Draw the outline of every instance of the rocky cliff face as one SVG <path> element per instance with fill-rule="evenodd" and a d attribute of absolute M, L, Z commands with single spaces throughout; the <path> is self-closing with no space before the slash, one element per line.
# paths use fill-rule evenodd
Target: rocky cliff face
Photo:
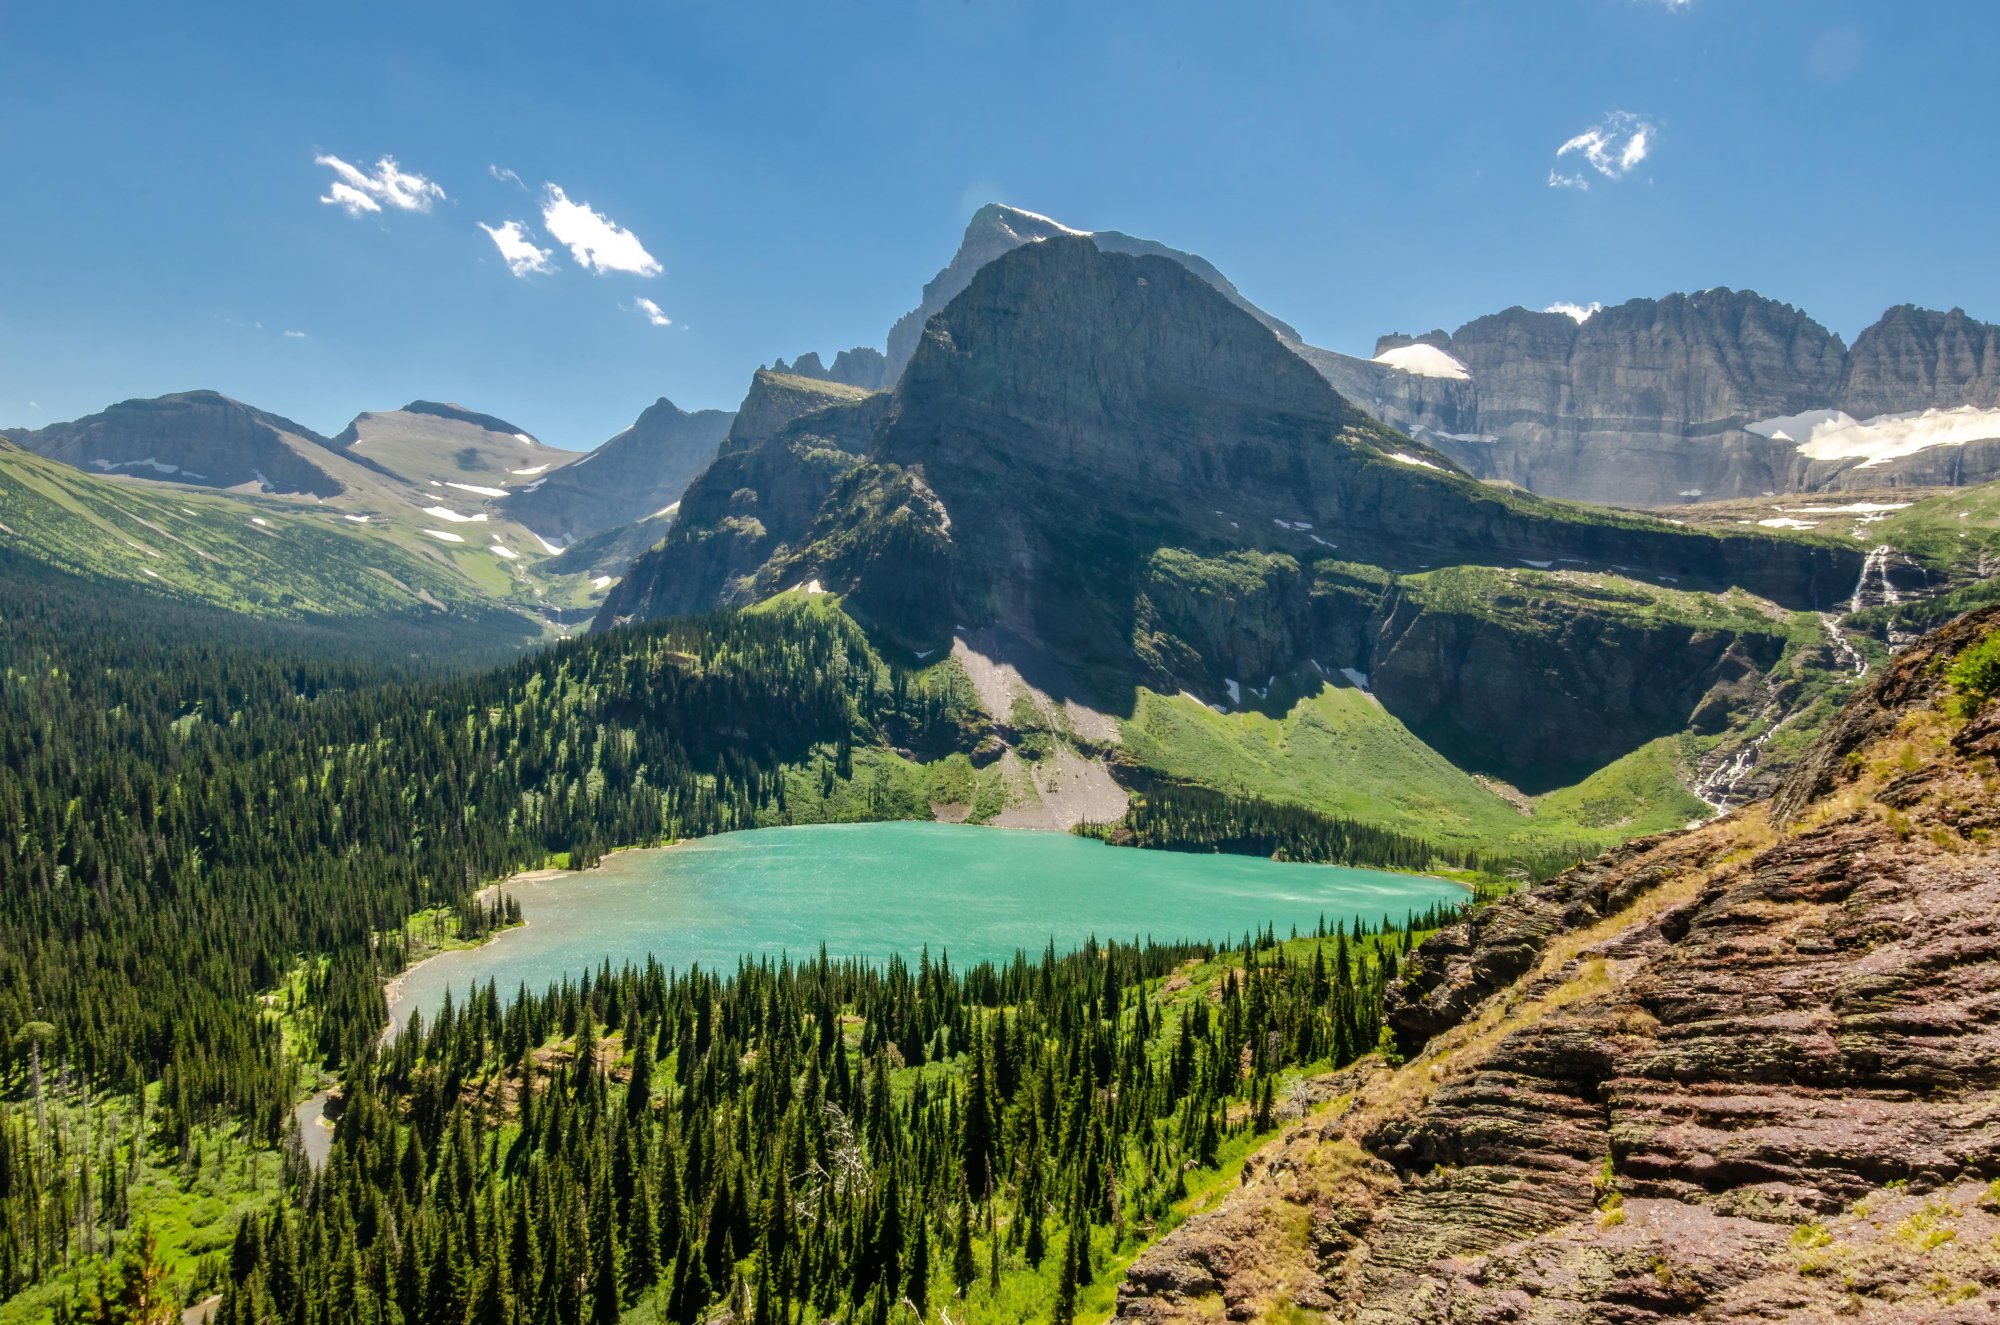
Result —
<path fill-rule="evenodd" d="M 508 514 L 546 538 L 565 543 L 656 514 L 679 499 L 687 484 L 713 460 L 735 417 L 733 413 L 716 410 L 685 412 L 663 397 L 640 414 L 633 425 L 588 454 L 537 477 L 507 497 Z"/>
<path fill-rule="evenodd" d="M 1424 339 L 1465 367 L 1466 380 L 1432 378 L 1304 347 L 1299 351 L 1335 384 L 1381 419 L 1430 440 L 1475 475 L 1506 480 L 1546 495 L 1617 505 L 1644 505 L 1862 486 L 1976 482 L 2000 475 L 2000 417 L 1961 420 L 1950 437 L 1937 430 L 1920 446 L 1908 421 L 1879 423 L 1868 436 L 1850 429 L 1848 447 L 1811 446 L 1815 412 L 1844 414 L 1851 425 L 1927 410 L 1994 410 L 2000 389 L 2000 329 L 1965 317 L 1904 307 L 1892 310 L 1859 337 L 1853 351 L 1800 310 L 1746 291 L 1714 290 L 1627 302 L 1578 321 L 1565 314 L 1512 309 Z M 1384 337 L 1377 354 L 1411 338 Z"/>
<path fill-rule="evenodd" d="M 894 384 L 890 374 L 888 361 L 881 351 L 865 346 L 839 351 L 830 367 L 823 364 L 817 352 L 807 352 L 788 365 L 781 357 L 770 368 L 774 373 L 827 381 L 868 391 L 886 390 Z"/>
<path fill-rule="evenodd" d="M 856 402 L 871 393 L 827 380 L 761 369 L 754 374 L 751 386 L 737 411 L 719 450 L 725 454 L 748 450 L 770 440 L 792 421 L 834 405 Z"/>
<path fill-rule="evenodd" d="M 1153 1322 L 1270 1318 L 1290 1309 L 1358 1322 L 1650 1321 L 1987 1320 L 2000 1293 L 2000 995 L 1999 702 L 1963 717 L 1947 692 L 1945 663 L 2000 628 L 2000 609 L 1960 620 L 1899 658 L 1855 701 L 1774 802 L 1680 835 L 1641 841 L 1444 930 L 1413 953 L 1386 1015 L 1406 1065 L 1370 1061 L 1318 1088 L 1333 1108 L 1291 1128 L 1249 1162 L 1242 1186 L 1139 1258 L 1120 1291 L 1119 1318 Z"/>
<path fill-rule="evenodd" d="M 894 385 L 915 352 L 929 318 L 947 306 L 987 264 L 1022 245 L 1058 237 L 1087 237 L 1102 250 L 1136 256 L 1161 256 L 1176 261 L 1282 337 L 1296 342 L 1298 335 L 1291 327 L 1250 303 L 1213 265 L 1196 255 L 1116 231 L 1085 232 L 1043 216 L 997 203 L 983 206 L 974 214 L 950 263 L 925 285 L 919 306 L 897 321 L 888 333 L 885 384 Z"/>
<path fill-rule="evenodd" d="M 1721 289 L 1635 300 L 1580 321 L 1566 314 L 1515 308 L 1473 321 L 1454 333 L 1384 336 L 1369 360 L 1304 344 L 1294 329 L 1251 304 L 1210 264 L 1197 256 L 1117 232 L 1094 232 L 1087 236 L 1103 251 L 1171 257 L 1262 322 L 1349 400 L 1379 420 L 1437 446 L 1476 477 L 1506 480 L 1543 495 L 1622 506 L 1655 506 L 1784 492 L 1973 483 L 2000 477 L 2000 326 L 1906 306 L 1892 310 L 1857 339 L 1853 352 L 1801 310 L 1751 292 Z M 1023 244 L 1086 234 L 1051 219 L 995 204 L 976 213 L 952 262 L 925 288 L 923 301 L 891 330 L 883 384 L 892 384 L 916 351 L 926 320 L 948 304 L 982 267 Z M 1884 421 L 1873 432 L 1814 447 L 1796 425 L 1783 438 L 1751 425 L 1819 410 L 1844 412 L 1854 422 Z M 1462 371 L 1401 367 L 1391 351 L 1419 344 L 1438 350 Z M 1893 416 L 1971 408 L 1991 417 L 1955 419 L 1949 430 Z"/>
<path fill-rule="evenodd" d="M 251 407 L 211 391 L 193 391 L 149 399 L 128 400 L 85 419 L 7 434 L 20 446 L 88 472 L 159 479 L 218 488 L 250 487 L 256 490 L 333 497 L 344 491 L 341 481 L 315 461 L 315 453 L 333 446 L 327 439 L 287 419 Z"/>
<path fill-rule="evenodd" d="M 1890 310 L 1861 334 L 1848 357 L 1838 399 L 1839 408 L 1855 418 L 1967 405 L 1985 408 L 2000 408 L 2000 325 L 1978 322 L 1957 308 L 1945 313 L 1903 305 Z"/>
<path fill-rule="evenodd" d="M 1435 451 L 1368 420 L 1261 323 L 1175 260 L 1108 253 L 1083 237 L 1058 237 L 1018 248 L 985 268 L 929 326 L 896 391 L 796 418 L 762 441 L 740 415 L 734 449 L 688 490 L 672 537 L 636 565 L 599 620 L 696 610 L 818 581 L 885 638 L 919 651 L 947 647 L 959 631 L 992 627 L 1039 650 L 1107 708 L 1131 703 L 1133 685 L 1222 696 L 1229 682 L 1307 666 L 1385 668 L 1391 705 L 1421 706 L 1423 720 L 1469 730 L 1487 709 L 1502 711 L 1501 737 L 1522 763 L 1544 763 L 1561 739 L 1553 724 L 1534 736 L 1522 724 L 1541 705 L 1626 748 L 1677 726 L 1747 653 L 1753 666 L 1773 650 L 1730 631 L 1660 629 L 1654 604 L 1625 623 L 1590 600 L 1601 591 L 1553 570 L 1543 593 L 1564 603 L 1571 629 L 1501 620 L 1469 632 L 1447 624 L 1456 609 L 1440 604 L 1399 612 L 1394 582 L 1442 566 L 1569 567 L 1714 587 L 1735 584 L 1798 608 L 1849 594 L 1861 562 L 1855 553 L 1768 536 L 1714 536 L 1537 502 L 1468 480 Z M 1518 691 L 1502 696 L 1468 659 L 1519 660 Z"/>

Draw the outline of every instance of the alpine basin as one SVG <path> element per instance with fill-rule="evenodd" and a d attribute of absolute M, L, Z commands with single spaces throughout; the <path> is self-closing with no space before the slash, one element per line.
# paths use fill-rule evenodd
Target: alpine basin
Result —
<path fill-rule="evenodd" d="M 1466 897 L 1460 886 L 1437 878 L 1324 865 L 1289 864 L 1254 857 L 1126 849 L 1068 835 L 941 824 L 900 822 L 759 829 L 611 856 L 596 870 L 510 883 L 528 923 L 480 947 L 442 954 L 408 972 L 391 1006 L 399 1026 L 414 1008 L 433 1013 L 450 989 L 455 999 L 492 979 L 506 1001 L 522 982 L 535 992 L 568 975 L 655 957 L 667 967 L 731 971 L 743 957 L 814 959 L 822 944 L 833 958 L 948 955 L 955 965 L 1010 960 L 1016 951 L 1073 950 L 1088 938 L 1223 941 L 1272 924 L 1280 933 L 1364 919 L 1372 925 Z"/>

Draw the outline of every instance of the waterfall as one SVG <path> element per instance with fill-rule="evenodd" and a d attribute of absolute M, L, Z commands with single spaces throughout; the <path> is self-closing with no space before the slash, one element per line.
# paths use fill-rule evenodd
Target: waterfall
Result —
<path fill-rule="evenodd" d="M 1859 612 L 1865 605 L 1864 601 L 1871 579 L 1879 581 L 1881 588 L 1881 605 L 1892 606 L 1900 601 L 1900 595 L 1894 588 L 1888 573 L 1888 562 L 1893 551 L 1888 545 L 1881 545 L 1869 550 L 1849 604 L 1849 612 Z"/>

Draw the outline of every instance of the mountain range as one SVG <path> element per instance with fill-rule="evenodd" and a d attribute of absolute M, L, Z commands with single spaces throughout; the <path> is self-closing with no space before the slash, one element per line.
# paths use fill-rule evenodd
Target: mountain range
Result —
<path fill-rule="evenodd" d="M 65 567 L 274 615 L 381 611 L 375 597 L 327 591 L 328 572 L 355 562 L 391 579 L 417 611 L 495 606 L 546 632 L 742 606 L 791 593 L 826 596 L 911 663 L 953 660 L 995 723 L 986 752 L 1051 827 L 1120 812 L 1132 787 L 1201 777 L 1222 744 L 1263 794 L 1319 805 L 1344 794 L 1307 768 L 1244 745 L 1251 714 L 1290 724 L 1334 706 L 1381 765 L 1346 809 L 1470 841 L 1524 829 L 1529 798 L 1598 796 L 1600 825 L 1652 823 L 1762 786 L 1876 651 L 1988 592 L 1995 504 L 1905 491 L 1977 479 L 1991 444 L 1967 437 L 1995 407 L 1993 328 L 1953 315 L 1898 309 L 1849 349 L 1799 311 L 1747 293 L 1711 291 L 1576 315 L 1510 310 L 1448 333 L 1383 337 L 1372 360 L 1312 348 L 1197 256 L 1117 232 L 1090 233 L 996 204 L 974 214 L 958 251 L 879 350 L 807 353 L 756 371 L 737 410 L 686 412 L 662 398 L 596 451 L 566 452 L 499 418 L 436 401 L 362 414 L 332 438 L 209 391 L 127 402 L 75 423 L 11 433 L 25 449 L 75 466 L 96 523 L 58 502 L 15 535 L 25 549 Z M 207 574 L 200 555 L 170 572 L 112 526 L 149 520 L 210 557 L 221 555 L 137 494 L 161 486 L 204 493 L 225 524 L 280 543 L 252 593 Z M 1046 732 L 1074 791 L 1041 795 L 1017 754 Z M 337 557 L 281 546 L 298 520 L 360 541 Z M 1669 521 L 1546 500 L 1549 495 L 1676 507 Z M 0 474 L 48 485 L 22 452 L 0 453 Z M 1436 790 L 1421 806 L 1379 799 L 1417 781 Z"/>

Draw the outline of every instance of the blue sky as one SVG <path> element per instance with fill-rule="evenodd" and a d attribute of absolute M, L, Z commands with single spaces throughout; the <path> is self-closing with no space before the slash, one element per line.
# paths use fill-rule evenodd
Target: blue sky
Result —
<path fill-rule="evenodd" d="M 1448 326 L 1512 304 L 1589 303 L 1719 285 L 1747 286 L 1800 305 L 1848 338 L 1892 303 L 1910 301 L 2000 319 L 1993 87 L 2000 84 L 2000 10 L 1985 0 L 1897 7 L 1844 0 L 1464 0 L 1460 3 L 1000 3 L 994 0 L 677 4 L 0 5 L 0 170 L 11 184 L 0 211 L 0 426 L 68 419 L 126 397 L 211 386 L 331 434 L 356 412 L 437 397 L 501 415 L 561 446 L 594 446 L 662 393 L 687 407 L 733 407 L 759 361 L 881 340 L 942 263 L 977 204 L 1000 199 L 1082 227 L 1121 229 L 1199 252 L 1317 345 L 1366 354 L 1378 332 Z M 362 172 L 362 204 L 331 192 L 342 177 L 326 157 Z M 387 156 L 411 179 L 384 188 L 376 164 Z M 516 275 L 484 225 L 515 241 Z"/>

